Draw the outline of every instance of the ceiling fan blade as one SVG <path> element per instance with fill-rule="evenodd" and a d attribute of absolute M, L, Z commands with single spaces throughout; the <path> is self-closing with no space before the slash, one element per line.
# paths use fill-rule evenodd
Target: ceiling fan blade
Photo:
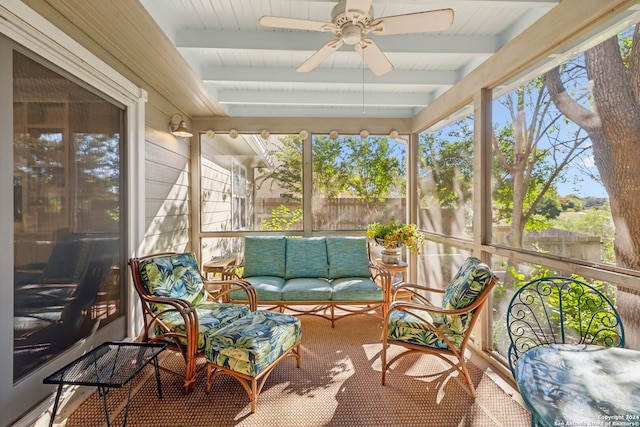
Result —
<path fill-rule="evenodd" d="M 301 19 L 273 16 L 262 16 L 259 20 L 260 25 L 267 27 L 291 29 L 316 31 L 327 32 L 332 32 L 338 28 L 333 23 Z"/>
<path fill-rule="evenodd" d="M 297 69 L 296 71 L 301 72 L 309 72 L 313 70 L 329 56 L 344 44 L 341 39 L 335 39 L 330 41 L 323 46 L 310 57 L 301 65 Z"/>
<path fill-rule="evenodd" d="M 393 65 L 379 47 L 370 39 L 366 38 L 360 43 L 355 45 L 356 51 L 362 56 L 364 61 L 374 74 L 379 77 L 395 69 Z"/>
<path fill-rule="evenodd" d="M 454 13 L 453 9 L 443 9 L 402 15 L 385 17 L 375 20 L 371 25 L 372 29 L 370 32 L 376 35 L 387 35 L 443 31 L 450 28 L 454 19 Z"/>
<path fill-rule="evenodd" d="M 346 0 L 345 11 L 347 13 L 352 13 L 356 12 L 359 14 L 364 14 L 368 13 L 371 6 L 373 0 Z"/>

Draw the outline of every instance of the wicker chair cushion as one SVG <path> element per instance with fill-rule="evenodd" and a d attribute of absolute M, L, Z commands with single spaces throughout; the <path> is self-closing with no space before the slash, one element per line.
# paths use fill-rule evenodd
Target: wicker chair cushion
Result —
<path fill-rule="evenodd" d="M 183 253 L 181 254 L 165 255 L 142 260 L 139 265 L 140 272 L 144 283 L 150 294 L 157 296 L 182 299 L 196 305 L 205 298 L 204 286 L 194 253 Z M 151 308 L 155 313 L 169 307 L 161 304 L 151 304 Z"/>
<path fill-rule="evenodd" d="M 208 302 L 196 306 L 199 327 L 198 332 L 198 351 L 202 351 L 205 346 L 205 332 L 212 330 L 219 329 L 248 315 L 250 312 L 249 307 L 242 305 Z M 179 313 L 173 311 L 159 316 L 163 323 L 173 332 L 184 334 L 185 330 L 184 321 L 182 317 Z M 166 332 L 157 323 L 155 329 L 156 334 L 161 334 Z M 181 344 L 186 345 L 186 340 L 180 338 Z"/>
<path fill-rule="evenodd" d="M 296 278 L 328 278 L 328 268 L 326 238 L 322 237 L 317 238 L 306 238 L 302 239 L 292 238 L 287 239 L 286 245 L 286 272 L 284 277 L 287 279 Z"/>
<path fill-rule="evenodd" d="M 285 237 L 249 236 L 244 239 L 245 248 L 244 249 L 244 271 L 243 276 L 247 278 L 257 276 L 269 276 L 284 277 L 285 273 L 285 261 L 286 241 Z"/>
<path fill-rule="evenodd" d="M 258 310 L 226 327 L 206 334 L 205 356 L 208 361 L 222 367 L 253 377 L 257 376 L 300 340 L 301 336 L 301 323 L 298 318 L 284 314 L 262 310 Z"/>
<path fill-rule="evenodd" d="M 330 285 L 333 289 L 332 300 L 339 301 L 383 301 L 383 295 L 382 288 L 370 279 L 361 277 L 346 277 L 333 280 Z"/>
<path fill-rule="evenodd" d="M 369 260 L 367 244 L 367 239 L 364 237 L 327 237 L 326 240 L 329 269 L 328 277 L 331 279 L 350 277 L 371 277 L 371 272 L 369 266 Z"/>
<path fill-rule="evenodd" d="M 465 260 L 447 288 L 444 295 L 442 303 L 442 307 L 449 310 L 466 308 L 475 301 L 492 279 L 493 275 L 489 267 L 477 258 L 470 257 Z"/>
<path fill-rule="evenodd" d="M 445 349 L 449 347 L 436 332 L 429 328 L 428 324 L 435 326 L 452 344 L 458 350 L 460 350 L 467 329 L 474 314 L 468 313 L 461 316 L 445 316 L 433 313 L 429 313 L 415 309 L 414 313 L 424 319 L 423 320 L 409 313 L 401 311 L 394 311 L 390 313 L 387 333 L 389 339 L 425 346 Z"/>

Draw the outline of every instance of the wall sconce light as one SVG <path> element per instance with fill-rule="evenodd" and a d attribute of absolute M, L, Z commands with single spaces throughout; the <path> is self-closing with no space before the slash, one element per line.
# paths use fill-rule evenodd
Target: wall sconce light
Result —
<path fill-rule="evenodd" d="M 333 140 L 337 139 L 339 135 L 337 131 L 336 130 L 332 130 L 329 134 L 329 138 Z"/>
<path fill-rule="evenodd" d="M 239 134 L 237 130 L 235 129 L 231 129 L 229 132 L 229 136 L 233 139 L 237 138 Z"/>
<path fill-rule="evenodd" d="M 301 130 L 299 133 L 299 137 L 304 140 L 306 140 L 309 136 L 309 132 L 306 130 Z"/>
<path fill-rule="evenodd" d="M 266 140 L 267 139 L 269 139 L 270 135 L 270 131 L 266 129 L 265 129 L 261 131 L 261 137 Z"/>
<path fill-rule="evenodd" d="M 360 131 L 359 135 L 362 139 L 366 139 L 369 135 L 369 131 L 365 129 L 364 129 Z"/>
<path fill-rule="evenodd" d="M 186 126 L 185 122 L 180 114 L 176 113 L 171 116 L 170 127 L 170 131 L 174 136 L 187 138 L 193 136 L 193 134 Z M 173 119 L 177 116 L 181 119 L 180 120 L 177 125 Z"/>
<path fill-rule="evenodd" d="M 215 131 L 211 130 L 207 130 L 206 132 L 206 136 L 209 138 L 211 138 L 215 137 L 216 134 Z"/>

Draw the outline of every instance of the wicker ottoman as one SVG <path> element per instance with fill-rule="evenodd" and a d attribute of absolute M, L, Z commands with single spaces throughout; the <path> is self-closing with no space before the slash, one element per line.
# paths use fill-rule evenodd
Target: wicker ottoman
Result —
<path fill-rule="evenodd" d="M 300 367 L 300 351 L 301 323 L 299 319 L 293 316 L 259 309 L 221 329 L 209 331 L 205 336 L 205 356 L 207 360 L 207 377 L 206 390 L 210 391 L 213 380 L 220 375 L 227 374 L 237 379 L 245 390 L 251 402 L 251 412 L 255 412 L 257 398 L 265 382 L 272 370 L 280 361 L 289 356 L 297 358 L 297 367 Z"/>

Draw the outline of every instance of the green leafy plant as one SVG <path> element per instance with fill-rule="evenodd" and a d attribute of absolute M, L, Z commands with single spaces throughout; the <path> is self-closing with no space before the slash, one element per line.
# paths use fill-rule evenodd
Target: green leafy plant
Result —
<path fill-rule="evenodd" d="M 368 238 L 372 239 L 382 246 L 389 247 L 394 247 L 405 246 L 414 253 L 419 253 L 424 243 L 424 236 L 418 229 L 416 224 L 406 224 L 401 222 L 394 217 L 391 217 L 390 221 L 386 223 L 373 222 L 368 225 L 367 232 Z"/>
<path fill-rule="evenodd" d="M 302 209 L 299 208 L 292 210 L 282 204 L 279 207 L 272 210 L 271 214 L 272 216 L 270 220 L 264 221 L 261 225 L 261 230 L 288 230 L 295 224 L 302 220 Z"/>

